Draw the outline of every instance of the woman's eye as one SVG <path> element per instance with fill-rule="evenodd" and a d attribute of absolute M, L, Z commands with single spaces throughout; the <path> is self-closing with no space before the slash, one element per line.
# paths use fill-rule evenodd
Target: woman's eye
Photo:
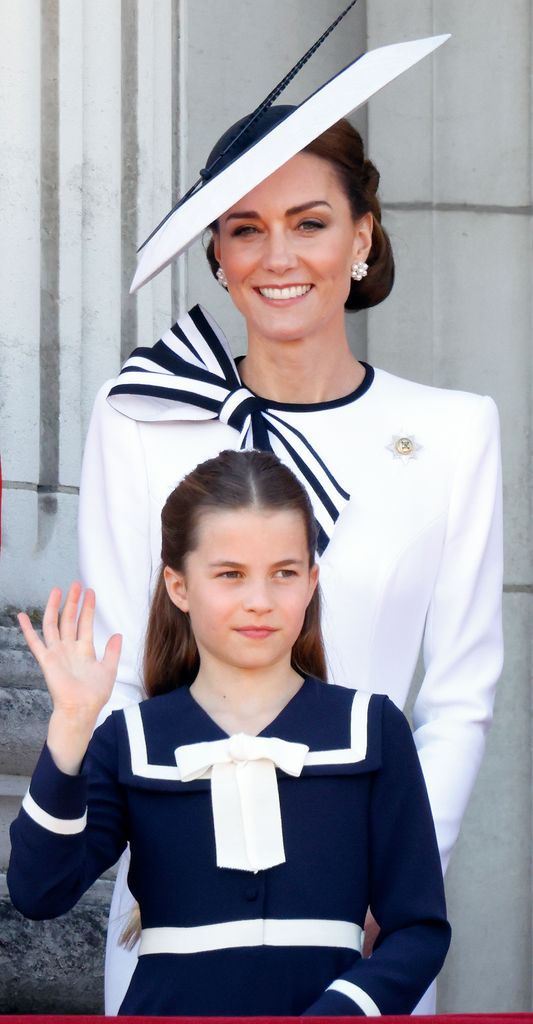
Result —
<path fill-rule="evenodd" d="M 249 236 L 254 234 L 258 231 L 254 225 L 239 225 L 233 232 L 233 237 Z"/>
<path fill-rule="evenodd" d="M 310 231 L 323 229 L 325 225 L 322 221 L 311 219 L 306 219 L 298 225 L 299 229 L 303 231 Z"/>
<path fill-rule="evenodd" d="M 278 578 L 285 579 L 290 578 L 296 576 L 295 570 L 289 569 L 280 569 L 274 574 L 274 578 Z"/>
<path fill-rule="evenodd" d="M 241 577 L 240 571 L 236 570 L 228 570 L 218 574 L 218 578 L 229 579 L 237 579 Z"/>

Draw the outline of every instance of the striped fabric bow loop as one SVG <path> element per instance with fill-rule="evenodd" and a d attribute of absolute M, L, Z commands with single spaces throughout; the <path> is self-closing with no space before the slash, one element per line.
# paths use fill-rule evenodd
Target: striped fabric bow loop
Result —
<path fill-rule="evenodd" d="M 251 393 L 242 383 L 227 340 L 210 315 L 198 305 L 183 317 L 151 348 L 137 348 L 125 363 L 108 396 L 109 403 L 124 415 L 139 421 L 199 420 L 217 418 L 239 432 L 239 448 L 272 451 L 292 470 L 309 492 L 317 524 L 317 549 L 321 555 L 330 541 L 336 521 L 351 496 L 337 481 L 304 435 L 286 420 L 281 409 L 269 407 L 269 401 Z"/>
<path fill-rule="evenodd" d="M 258 737 L 240 733 L 219 741 L 208 741 L 176 747 L 175 756 L 182 783 L 210 776 L 217 863 L 217 867 L 251 871 L 264 870 L 285 862 L 285 856 L 276 766 L 295 778 L 300 775 L 309 749 L 306 745 L 273 737 Z"/>

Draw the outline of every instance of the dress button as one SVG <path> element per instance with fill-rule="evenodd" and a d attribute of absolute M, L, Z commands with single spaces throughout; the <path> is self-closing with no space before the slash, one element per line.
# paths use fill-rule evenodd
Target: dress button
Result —
<path fill-rule="evenodd" d="M 258 898 L 258 888 L 255 886 L 250 886 L 245 890 L 244 895 L 246 900 L 252 902 Z"/>

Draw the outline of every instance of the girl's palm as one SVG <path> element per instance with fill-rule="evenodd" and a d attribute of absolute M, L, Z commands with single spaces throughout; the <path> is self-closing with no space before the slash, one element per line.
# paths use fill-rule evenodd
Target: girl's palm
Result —
<path fill-rule="evenodd" d="M 28 616 L 22 612 L 18 617 L 27 645 L 39 664 L 45 678 L 55 709 L 73 714 L 80 712 L 97 714 L 109 699 L 117 671 L 121 646 L 121 637 L 117 634 L 111 637 L 106 646 L 104 656 L 100 662 L 96 657 L 93 641 L 93 624 L 95 604 L 94 591 L 86 590 L 78 617 L 78 606 L 82 588 L 78 582 L 70 586 L 63 610 L 60 616 L 61 591 L 57 587 L 53 589 L 48 600 L 43 619 L 43 641 L 35 631 Z"/>

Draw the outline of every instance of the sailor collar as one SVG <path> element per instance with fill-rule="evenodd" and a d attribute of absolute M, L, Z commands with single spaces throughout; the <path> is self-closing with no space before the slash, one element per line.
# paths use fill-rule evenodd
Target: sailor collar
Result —
<path fill-rule="evenodd" d="M 305 747 L 301 770 L 301 775 L 350 774 L 377 769 L 381 762 L 381 705 L 383 698 L 307 678 L 298 692 L 274 720 L 259 735 L 259 739 L 274 739 Z M 184 782 L 184 771 L 176 752 L 187 745 L 198 743 L 206 746 L 230 739 L 194 700 L 187 687 L 181 687 L 170 693 L 133 705 L 115 714 L 122 750 L 119 760 L 119 777 L 122 784 L 143 788 L 182 789 L 209 788 L 210 772 Z M 283 766 L 277 765 L 283 776 Z"/>

